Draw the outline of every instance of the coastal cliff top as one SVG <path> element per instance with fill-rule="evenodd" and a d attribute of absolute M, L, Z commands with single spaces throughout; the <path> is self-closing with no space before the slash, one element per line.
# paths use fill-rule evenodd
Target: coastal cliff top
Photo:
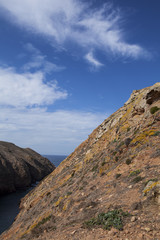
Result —
<path fill-rule="evenodd" d="M 1 141 L 0 142 L 0 195 L 2 195 L 8 193 L 13 192 L 20 188 L 24 188 L 31 185 L 31 184 L 41 180 L 55 169 L 55 167 L 50 161 L 31 149 L 27 148 L 26 149 L 22 148 L 19 147 L 12 143 Z"/>

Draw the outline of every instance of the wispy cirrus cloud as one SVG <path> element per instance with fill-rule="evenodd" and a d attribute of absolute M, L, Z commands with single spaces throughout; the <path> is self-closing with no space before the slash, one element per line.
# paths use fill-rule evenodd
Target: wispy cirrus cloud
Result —
<path fill-rule="evenodd" d="M 57 100 L 63 99 L 67 98 L 68 93 L 64 90 L 61 90 L 58 86 L 57 82 L 52 80 L 49 84 L 44 82 L 45 78 L 44 73 L 40 71 L 33 73 L 26 72 L 22 73 L 18 73 L 14 68 L 0 67 L 0 105 L 3 106 L 21 107 L 19 108 L 38 106 L 48 105 L 53 103 Z"/>
<path fill-rule="evenodd" d="M 85 55 L 85 58 L 92 67 L 92 69 L 95 69 L 96 70 L 103 66 L 105 66 L 95 58 L 92 51 L 90 52 L 89 53 Z"/>
<path fill-rule="evenodd" d="M 57 72 L 65 70 L 65 68 L 64 66 L 60 66 L 54 63 L 47 60 L 45 55 L 42 54 L 39 49 L 35 48 L 31 43 L 29 43 L 25 45 L 25 49 L 30 53 L 30 61 L 23 65 L 23 67 L 22 67 L 24 71 L 28 71 L 33 70 L 37 71 L 39 69 L 44 73 L 48 74 L 52 72 Z"/>
<path fill-rule="evenodd" d="M 20 26 L 24 27 L 34 33 L 41 34 L 46 37 L 52 39 L 52 42 L 63 45 L 67 42 L 75 42 L 88 52 L 89 49 L 100 50 L 104 52 L 122 57 L 129 57 L 134 59 L 143 58 L 149 58 L 150 53 L 141 46 L 137 44 L 128 43 L 125 38 L 124 30 L 121 26 L 122 13 L 119 9 L 115 9 L 111 4 L 102 5 L 100 9 L 94 9 L 86 3 L 79 0 L 33 0 L 35 1 L 27 0 L 0 0 L 0 7 L 5 10 L 5 16 Z"/>

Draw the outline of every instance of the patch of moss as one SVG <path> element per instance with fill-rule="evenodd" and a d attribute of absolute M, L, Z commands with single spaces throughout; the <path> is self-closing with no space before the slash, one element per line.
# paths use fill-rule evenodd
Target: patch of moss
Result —
<path fill-rule="evenodd" d="M 143 191 L 144 196 L 154 188 L 158 185 L 160 185 L 160 181 L 155 181 L 157 182 L 152 182 L 148 183 Z"/>
<path fill-rule="evenodd" d="M 156 178 L 152 179 L 150 179 L 145 182 L 145 187 L 150 181 L 153 182 L 157 182 L 159 180 Z"/>
<path fill-rule="evenodd" d="M 47 216 L 49 217 L 43 218 L 40 222 L 39 221 L 35 227 L 36 228 L 45 223 L 51 219 L 51 215 Z"/>
<path fill-rule="evenodd" d="M 147 137 L 149 136 L 153 136 L 154 135 L 156 131 L 152 129 L 148 130 L 147 130 L 143 132 L 142 132 L 130 142 L 133 144 L 134 144 L 138 142 L 140 143 L 144 143 L 147 142 Z"/>
<path fill-rule="evenodd" d="M 114 210 L 106 212 L 108 213 L 103 213 L 99 214 L 97 218 L 92 218 L 91 220 L 84 222 L 84 226 L 88 228 L 90 228 L 96 226 L 100 226 L 105 229 L 108 230 L 109 230 L 113 227 L 119 230 L 123 230 L 124 223 L 123 222 L 124 218 L 129 216 L 131 215 L 127 212 L 125 212 L 121 209 L 116 209 Z"/>
<path fill-rule="evenodd" d="M 92 172 L 95 172 L 98 168 L 98 164 L 96 165 L 92 168 Z"/>
<path fill-rule="evenodd" d="M 160 135 L 160 131 L 156 131 L 153 135 L 154 136 L 159 136 Z"/>
<path fill-rule="evenodd" d="M 129 177 L 135 176 L 139 174 L 140 174 L 141 171 L 139 169 L 131 172 L 130 171 Z"/>
<path fill-rule="evenodd" d="M 159 108 L 156 106 L 155 106 L 150 109 L 150 113 L 153 114 L 158 111 L 160 110 L 160 108 Z"/>

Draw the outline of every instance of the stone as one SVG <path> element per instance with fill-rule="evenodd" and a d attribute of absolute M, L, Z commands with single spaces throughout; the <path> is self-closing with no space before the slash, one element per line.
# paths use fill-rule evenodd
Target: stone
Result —
<path fill-rule="evenodd" d="M 144 229 L 145 231 L 150 232 L 151 230 L 149 227 L 145 227 Z"/>
<path fill-rule="evenodd" d="M 131 222 L 135 222 L 137 220 L 135 216 L 132 216 L 131 218 Z"/>

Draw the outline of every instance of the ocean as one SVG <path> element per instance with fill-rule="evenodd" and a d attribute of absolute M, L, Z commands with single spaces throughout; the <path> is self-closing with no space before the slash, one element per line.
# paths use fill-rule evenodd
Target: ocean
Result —
<path fill-rule="evenodd" d="M 20 199 L 24 197 L 34 186 L 33 186 L 29 188 L 28 189 L 16 191 L 17 192 L 13 193 L 3 196 L 0 197 L 0 234 L 8 228 L 13 222 L 15 218 L 19 212 L 19 207 Z M 47 158 L 57 167 L 67 156 L 63 155 L 42 155 Z"/>

